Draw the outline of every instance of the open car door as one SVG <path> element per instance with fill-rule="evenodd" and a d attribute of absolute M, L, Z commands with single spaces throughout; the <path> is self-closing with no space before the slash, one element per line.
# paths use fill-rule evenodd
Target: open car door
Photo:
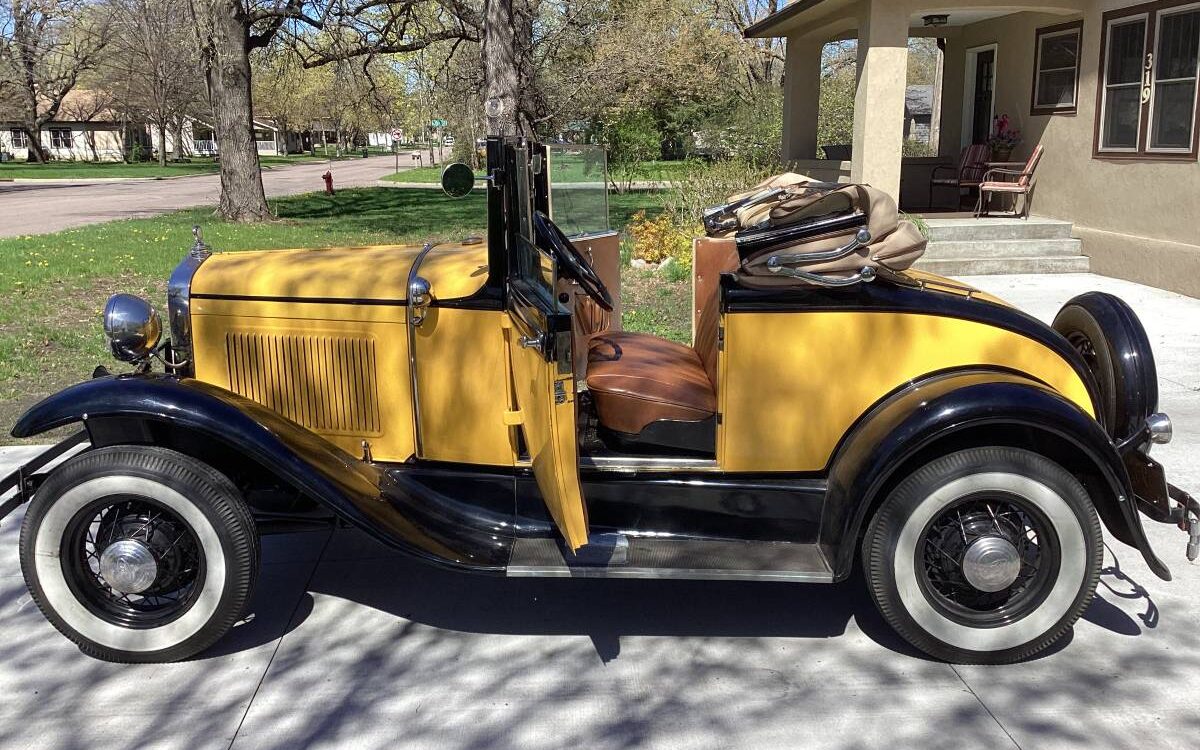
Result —
<path fill-rule="evenodd" d="M 587 520 L 578 473 L 575 390 L 570 312 L 557 300 L 557 270 L 553 256 L 537 247 L 533 239 L 527 151 L 523 148 L 509 148 L 506 155 L 512 176 L 507 212 L 509 223 L 509 269 L 507 286 L 508 344 L 514 394 L 519 416 L 517 420 L 529 454 L 539 491 L 568 546 L 574 551 L 588 542 Z"/>

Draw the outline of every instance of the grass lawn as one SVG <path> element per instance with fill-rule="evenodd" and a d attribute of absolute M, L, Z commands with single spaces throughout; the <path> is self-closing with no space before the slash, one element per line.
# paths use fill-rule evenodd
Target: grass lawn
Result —
<path fill-rule="evenodd" d="M 169 163 L 163 168 L 154 162 L 125 163 L 121 162 L 106 162 L 100 163 L 59 161 L 42 164 L 19 162 L 0 163 L 0 181 L 8 179 L 86 179 L 109 178 L 161 178 L 218 173 L 219 166 L 216 160 L 206 157 L 193 157 L 189 162 Z M 328 161 L 319 151 L 317 157 L 305 153 L 282 156 L 260 156 L 260 163 L 266 168 L 309 162 Z M 361 154 L 343 157 L 339 159 L 361 158 Z"/>
<path fill-rule="evenodd" d="M 120 291 L 143 295 L 163 311 L 167 277 L 192 244 L 191 225 L 202 224 L 206 242 L 217 251 L 452 240 L 486 232 L 486 197 L 481 191 L 458 201 L 429 190 L 367 188 L 341 191 L 332 197 L 317 193 L 271 201 L 280 221 L 248 226 L 214 220 L 210 209 L 182 211 L 155 218 L 109 222 L 56 233 L 0 239 L 0 443 L 17 416 L 34 401 L 87 376 L 96 364 L 115 364 L 106 350 L 100 324 L 101 307 L 110 294 Z M 628 270 L 625 325 L 687 340 L 689 284 L 664 284 L 673 291 L 663 292 L 646 273 Z M 634 192 L 610 197 L 612 224 L 622 228 L 638 210 L 657 211 L 658 201 L 653 193 Z M 665 313 L 674 306 L 682 309 L 682 318 Z"/>
<path fill-rule="evenodd" d="M 635 172 L 635 180 L 667 181 L 679 179 L 693 162 L 681 161 L 649 161 L 642 163 Z M 403 170 L 397 173 L 389 174 L 381 179 L 388 181 L 414 183 L 439 183 L 443 166 L 430 166 Z M 554 173 L 555 182 L 591 182 L 597 179 L 595 175 L 585 173 L 583 166 L 580 162 L 570 162 L 564 171 Z"/>

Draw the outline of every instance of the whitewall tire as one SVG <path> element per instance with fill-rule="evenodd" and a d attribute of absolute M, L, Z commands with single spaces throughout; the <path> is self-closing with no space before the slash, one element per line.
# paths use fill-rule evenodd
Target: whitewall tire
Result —
<path fill-rule="evenodd" d="M 958 663 L 1006 663 L 1030 657 L 1064 636 L 1093 598 L 1104 556 L 1098 515 L 1083 486 L 1063 467 L 1039 455 L 1015 448 L 989 447 L 962 451 L 934 460 L 901 481 L 877 510 L 863 542 L 863 564 L 871 592 L 883 616 L 906 640 L 932 656 Z"/>
<path fill-rule="evenodd" d="M 222 474 L 195 459 L 167 449 L 142 446 L 117 446 L 82 453 L 55 470 L 33 496 L 21 529 L 20 550 L 22 570 L 33 599 L 50 622 L 89 655 L 114 662 L 154 662 L 183 660 L 209 647 L 244 615 L 259 566 L 258 540 L 252 516 L 235 486 Z"/>

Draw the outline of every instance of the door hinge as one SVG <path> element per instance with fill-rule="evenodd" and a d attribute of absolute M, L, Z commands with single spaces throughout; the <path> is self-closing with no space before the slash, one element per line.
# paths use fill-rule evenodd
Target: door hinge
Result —
<path fill-rule="evenodd" d="M 717 341 L 718 351 L 724 351 L 725 343 L 725 331 L 724 326 L 719 326 L 717 334 Z"/>
<path fill-rule="evenodd" d="M 554 383 L 554 397 L 556 405 L 561 405 L 567 402 L 567 395 L 565 387 L 565 381 L 561 380 L 556 380 Z"/>

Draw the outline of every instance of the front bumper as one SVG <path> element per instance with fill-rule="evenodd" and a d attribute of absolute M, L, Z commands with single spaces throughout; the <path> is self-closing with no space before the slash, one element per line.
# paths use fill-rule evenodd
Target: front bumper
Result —
<path fill-rule="evenodd" d="M 8 475 L 0 479 L 0 499 L 12 490 L 17 489 L 14 497 L 0 504 L 0 520 L 2 520 L 31 498 L 34 491 L 44 476 L 41 471 L 49 464 L 78 446 L 88 442 L 90 438 L 86 430 L 81 430 L 39 454 Z"/>
<path fill-rule="evenodd" d="M 1148 455 L 1151 444 L 1167 444 L 1172 438 L 1171 421 L 1163 414 L 1151 414 L 1140 431 L 1117 446 L 1128 473 L 1139 511 L 1154 521 L 1176 525 L 1188 534 L 1186 554 L 1189 561 L 1194 561 L 1200 553 L 1200 503 L 1189 494 L 1167 481 L 1164 467 Z"/>

